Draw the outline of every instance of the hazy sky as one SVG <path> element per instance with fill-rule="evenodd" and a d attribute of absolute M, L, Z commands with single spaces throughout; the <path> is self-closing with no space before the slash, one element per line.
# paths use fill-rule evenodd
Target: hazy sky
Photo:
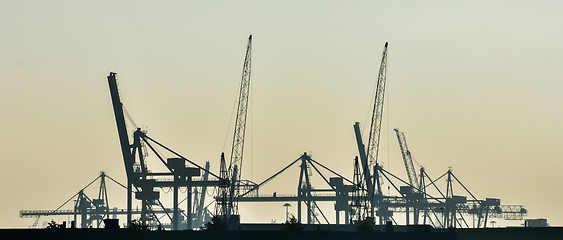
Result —
<path fill-rule="evenodd" d="M 359 120 L 366 127 L 384 43 L 389 41 L 388 82 L 380 157 L 386 169 L 400 176 L 406 176 L 393 128 L 404 130 L 413 156 L 435 178 L 449 168 L 481 198 L 498 196 L 504 204 L 522 204 L 529 210 L 528 218 L 547 218 L 551 225 L 563 225 L 562 189 L 563 96 L 560 92 L 563 87 L 563 18 L 560 1 L 237 1 L 71 1 L 0 1 L 0 67 L 1 153 L 0 181 L 4 185 L 0 204 L 0 227 L 28 227 L 34 219 L 19 219 L 19 209 L 54 209 L 103 171 L 121 182 L 126 182 L 106 77 L 110 71 L 117 72 L 123 102 L 137 124 L 148 129 L 148 134 L 199 163 L 209 160 L 217 172 L 220 152 L 229 151 L 232 134 L 232 113 L 237 94 L 248 35 L 253 34 L 251 101 L 243 176 L 259 183 L 307 151 L 314 159 L 351 178 L 353 172 L 352 161 L 357 152 L 352 125 Z M 244 206 L 242 221 L 283 221 L 285 208 L 276 203 L 266 215 L 260 207 Z M 294 193 L 297 186 L 298 169 L 294 167 L 284 181 L 271 183 L 271 192 Z M 111 206 L 125 207 L 125 192 L 109 183 Z"/>

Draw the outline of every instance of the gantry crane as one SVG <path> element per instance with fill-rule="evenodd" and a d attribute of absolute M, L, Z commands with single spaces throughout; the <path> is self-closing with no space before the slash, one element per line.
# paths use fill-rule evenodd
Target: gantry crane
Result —
<path fill-rule="evenodd" d="M 54 210 L 20 210 L 20 217 L 25 218 L 35 217 L 37 222 L 33 223 L 35 227 L 40 217 L 45 216 L 62 216 L 73 217 L 73 222 L 69 225 L 84 228 L 93 227 L 93 225 L 100 228 L 102 220 L 112 215 L 114 219 L 118 215 L 126 215 L 129 211 L 139 215 L 142 212 L 138 210 L 132 210 L 112 208 L 109 205 L 105 179 L 107 178 L 121 187 L 126 188 L 125 186 L 109 176 L 104 173 L 106 172 L 101 172 L 100 175 L 93 180 L 74 195 Z M 100 181 L 99 185 L 98 198 L 90 198 L 85 192 L 85 190 L 98 180 Z M 161 213 L 171 212 L 171 209 L 153 209 L 154 212 Z M 74 201 L 73 209 L 61 209 L 72 201 Z"/>
<path fill-rule="evenodd" d="M 330 169 L 314 159 L 306 153 L 305 153 L 298 158 L 270 177 L 241 194 L 238 200 L 241 202 L 281 202 L 285 203 L 292 202 L 296 202 L 297 212 L 297 218 L 298 222 L 302 222 L 302 205 L 305 205 L 306 219 L 307 224 L 321 223 L 322 219 L 329 225 L 328 219 L 317 203 L 324 201 L 334 202 L 335 218 L 335 222 L 340 225 L 340 213 L 344 212 L 346 220 L 349 218 L 350 210 L 348 203 L 351 199 L 349 193 L 353 191 L 353 182 L 337 172 Z M 278 176 L 290 169 L 293 166 L 299 166 L 300 171 L 298 179 L 297 194 L 293 195 L 277 195 L 276 193 L 264 195 L 259 194 L 259 188 L 269 183 Z M 323 188 L 313 187 L 311 179 L 313 173 L 320 177 L 326 184 L 330 188 Z M 321 172 L 321 170 L 327 171 L 335 176 L 329 177 Z"/>
<path fill-rule="evenodd" d="M 237 110 L 230 160 L 228 168 L 225 166 L 224 154 L 221 155 L 221 178 L 230 180 L 219 185 L 221 189 L 218 203 L 220 208 L 220 214 L 223 218 L 228 220 L 230 224 L 240 221 L 238 210 L 238 198 L 240 194 L 241 178 L 246 128 L 248 102 L 251 77 L 251 61 L 252 39 L 252 35 L 250 35 L 248 41 L 244 63 L 239 93 Z M 231 219 L 234 215 L 235 217 Z"/>
<path fill-rule="evenodd" d="M 141 201 L 141 216 L 140 220 L 142 225 L 147 225 L 147 222 L 153 220 L 162 225 L 154 210 L 154 205 L 164 209 L 164 206 L 160 200 L 160 193 L 157 188 L 172 188 L 173 194 L 173 201 L 172 216 L 167 212 L 165 213 L 170 220 L 172 230 L 180 230 L 180 220 L 181 211 L 179 207 L 178 197 L 180 188 L 186 188 L 187 196 L 186 212 L 187 218 L 186 224 L 184 228 L 191 229 L 193 217 L 192 198 L 192 187 L 216 186 L 223 182 L 219 176 L 202 167 L 152 138 L 138 127 L 133 133 L 133 143 L 130 144 L 129 137 L 125 120 L 123 105 L 120 99 L 117 84 L 116 73 L 111 72 L 107 78 L 110 91 L 119 138 L 127 176 L 127 224 L 131 223 L 132 217 L 132 197 L 134 192 L 136 199 Z M 153 172 L 149 170 L 145 163 L 148 151 L 152 152 L 168 170 L 161 172 Z M 203 181 L 197 178 L 201 175 L 201 171 L 208 173 L 218 180 L 207 180 Z M 173 157 L 168 158 L 162 154 L 172 154 Z M 164 151 L 160 151 L 156 148 L 164 149 Z M 188 162 L 192 167 L 186 166 Z"/>

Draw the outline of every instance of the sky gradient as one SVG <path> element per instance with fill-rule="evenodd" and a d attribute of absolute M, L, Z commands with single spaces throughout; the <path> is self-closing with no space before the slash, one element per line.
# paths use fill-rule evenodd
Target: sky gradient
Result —
<path fill-rule="evenodd" d="M 106 77 L 111 70 L 117 73 L 123 103 L 137 124 L 148 130 L 148 134 L 200 164 L 211 160 L 212 170 L 218 172 L 219 153 L 230 151 L 235 104 L 248 35 L 253 34 L 252 78 L 249 119 L 243 177 L 259 183 L 306 152 L 325 165 L 351 178 L 353 172 L 352 161 L 357 152 L 352 125 L 358 120 L 366 132 L 383 45 L 389 41 L 388 82 L 380 159 L 386 169 L 406 177 L 393 127 L 405 132 L 412 155 L 435 178 L 449 168 L 480 197 L 498 197 L 505 204 L 522 204 L 529 210 L 528 218 L 547 218 L 551 225 L 563 226 L 562 198 L 563 88 L 563 18 L 561 1 L 478 1 L 463 2 L 441 1 L 239 1 L 164 1 L 0 1 L 0 61 L 1 159 L 0 178 L 4 192 L 0 207 L 0 227 L 28 227 L 34 220 L 17 218 L 20 209 L 55 209 L 103 171 L 120 181 L 126 182 Z M 283 222 L 285 210 L 280 204 L 265 216 L 258 207 L 245 206 L 242 221 Z M 297 168 L 294 175 L 272 185 L 272 191 L 294 193 L 297 186 Z M 125 192 L 110 184 L 110 205 L 125 207 Z"/>

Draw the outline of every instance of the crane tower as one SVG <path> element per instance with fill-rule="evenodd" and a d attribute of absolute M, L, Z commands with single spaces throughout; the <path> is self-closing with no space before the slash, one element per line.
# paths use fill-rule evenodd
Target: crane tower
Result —
<path fill-rule="evenodd" d="M 248 41 L 244 63 L 240 87 L 236 117 L 230 160 L 228 167 L 228 169 L 226 169 L 224 158 L 224 154 L 221 155 L 222 161 L 221 168 L 222 178 L 229 181 L 227 185 L 222 186 L 222 192 L 220 198 L 222 198 L 221 208 L 221 213 L 222 217 L 227 219 L 231 222 L 230 218 L 234 215 L 238 215 L 238 201 L 241 176 L 244 150 L 245 131 L 247 119 L 247 112 L 251 75 L 251 59 L 252 35 L 250 35 Z M 226 191 L 228 188 L 228 197 Z"/>
<path fill-rule="evenodd" d="M 367 193 L 356 194 L 364 199 L 357 199 L 361 203 L 360 209 L 356 209 L 356 220 L 362 220 L 365 211 L 369 211 L 369 217 L 373 217 L 375 213 L 374 210 L 374 194 L 381 195 L 381 188 L 378 174 L 376 170 L 380 136 L 381 124 L 383 108 L 387 70 L 387 52 L 388 42 L 386 42 L 384 48 L 378 76 L 374 105 L 371 122 L 369 138 L 367 149 L 365 147 L 362 139 L 358 122 L 355 123 L 354 127 L 362 168 L 362 181 L 366 183 L 359 184 L 367 186 Z M 371 169 L 373 169 L 373 174 L 372 176 Z M 377 186 L 377 193 L 376 191 L 375 186 Z M 361 187 L 360 191 L 364 191 Z"/>
<path fill-rule="evenodd" d="M 370 167 L 372 167 L 377 163 L 378 159 L 379 144 L 380 140 L 381 124 L 383 116 L 383 106 L 384 101 L 386 80 L 387 72 L 387 50 L 388 44 L 386 41 L 381 62 L 379 72 L 373 111 L 372 116 L 369 138 L 367 151 L 366 155 L 367 155 Z"/>
<path fill-rule="evenodd" d="M 395 128 L 394 130 L 396 133 L 400 148 L 404 162 L 408 178 L 411 185 L 417 189 L 420 189 L 418 178 L 416 171 L 414 167 L 412 156 L 408 148 L 405 136 L 403 132 L 399 131 L 399 129 Z"/>

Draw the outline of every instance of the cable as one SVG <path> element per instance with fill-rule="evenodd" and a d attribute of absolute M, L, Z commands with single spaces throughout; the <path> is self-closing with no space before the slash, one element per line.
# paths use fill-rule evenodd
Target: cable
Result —
<path fill-rule="evenodd" d="M 124 185 L 115 180 L 106 174 L 106 178 L 107 177 L 112 181 L 122 187 L 126 189 L 128 188 Z"/>
<path fill-rule="evenodd" d="M 364 123 L 362 128 L 362 132 L 365 132 L 365 129 L 367 125 L 370 114 L 371 112 L 372 114 L 374 103 L 375 105 L 375 97 L 377 89 L 377 85 L 378 84 L 374 84 L 372 90 L 372 94 L 367 110 L 368 108 L 365 118 Z M 370 127 L 371 129 L 371 122 L 369 122 Z M 375 82 L 377 83 L 377 81 Z"/>
<path fill-rule="evenodd" d="M 126 117 L 135 128 L 135 129 L 139 127 L 138 126 L 133 119 L 125 107 L 126 106 L 122 104 L 123 112 L 124 112 Z"/>
<path fill-rule="evenodd" d="M 239 94 L 235 95 L 235 100 L 234 98 L 233 105 L 230 120 L 228 125 L 225 137 L 222 149 L 223 149 L 223 152 L 225 152 L 226 141 L 227 141 L 231 128 L 233 120 L 235 109 L 238 103 L 238 95 Z"/>
<path fill-rule="evenodd" d="M 101 177 L 101 175 L 97 177 L 83 188 L 78 192 L 75 194 L 61 205 L 56 209 L 52 212 L 56 212 L 58 210 L 70 201 L 77 195 L 82 191 L 89 187 L 92 184 Z"/>
<path fill-rule="evenodd" d="M 249 95 L 250 101 L 250 179 L 253 179 L 253 152 L 254 148 L 253 147 L 253 130 L 254 132 L 253 123 L 254 120 L 253 117 L 253 92 L 251 88 L 254 85 L 250 84 L 250 76 L 249 78 L 249 91 L 250 97 Z"/>
<path fill-rule="evenodd" d="M 389 118 L 390 120 L 390 85 L 388 79 L 389 74 L 389 70 L 387 62 L 388 58 L 388 51 L 387 49 L 386 64 L 386 89 L 387 101 L 384 102 L 387 104 L 387 115 L 386 113 L 387 121 L 387 150 L 387 167 L 391 172 L 390 167 L 390 147 L 391 143 L 390 138 L 390 132 L 391 124 Z"/>

